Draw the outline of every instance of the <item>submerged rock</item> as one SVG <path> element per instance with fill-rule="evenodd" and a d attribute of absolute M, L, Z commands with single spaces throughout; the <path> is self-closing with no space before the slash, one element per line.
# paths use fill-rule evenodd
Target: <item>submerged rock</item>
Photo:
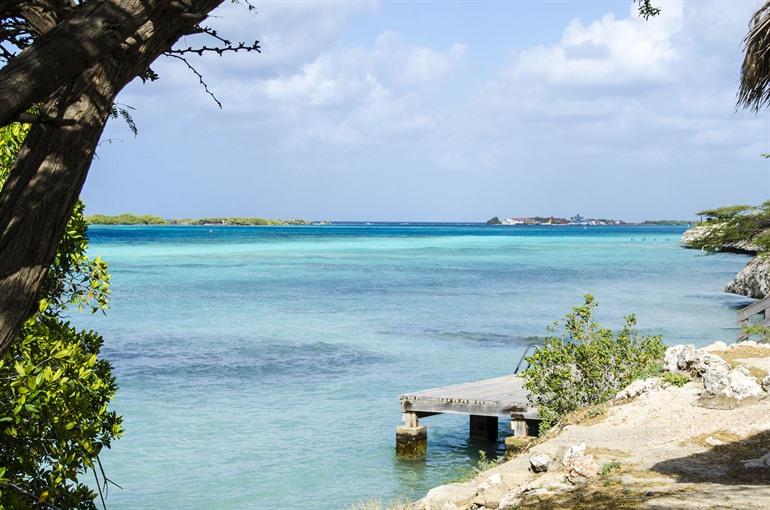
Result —
<path fill-rule="evenodd" d="M 757 256 L 751 260 L 725 288 L 725 292 L 729 292 L 754 298 L 761 299 L 770 295 L 770 256 Z"/>

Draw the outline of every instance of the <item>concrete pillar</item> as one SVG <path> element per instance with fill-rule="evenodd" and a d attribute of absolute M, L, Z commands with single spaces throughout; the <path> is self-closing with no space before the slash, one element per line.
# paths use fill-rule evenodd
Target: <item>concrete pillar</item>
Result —
<path fill-rule="evenodd" d="M 490 441 L 497 441 L 498 419 L 496 416 L 484 416 L 470 415 L 470 426 L 469 433 L 470 437 Z"/>
<path fill-rule="evenodd" d="M 511 418 L 511 428 L 515 437 L 524 437 L 528 436 L 528 426 L 527 422 L 523 418 L 515 416 Z"/>
<path fill-rule="evenodd" d="M 396 428 L 396 454 L 400 457 L 414 459 L 423 458 L 427 450 L 427 427 L 419 425 L 416 413 L 404 413 L 404 426 L 400 426 Z"/>

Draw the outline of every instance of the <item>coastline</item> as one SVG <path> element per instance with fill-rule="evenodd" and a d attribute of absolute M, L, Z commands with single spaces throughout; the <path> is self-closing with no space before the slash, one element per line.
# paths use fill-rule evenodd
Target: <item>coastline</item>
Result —
<path fill-rule="evenodd" d="M 567 418 L 562 426 L 532 441 L 502 464 L 479 472 L 470 480 L 435 487 L 417 502 L 387 507 L 396 510 L 446 510 L 588 508 L 731 508 L 731 502 L 740 499 L 742 508 L 767 508 L 770 504 L 770 425 L 766 418 L 770 410 L 767 391 L 770 386 L 770 346 L 749 342 L 730 345 L 718 342 L 701 349 L 680 345 L 668 349 L 665 364 L 667 369 L 692 376 L 693 380 L 681 386 L 665 382 L 665 378 L 653 378 L 633 383 L 613 401 Z M 724 364 L 730 375 L 729 380 L 715 391 L 714 372 L 708 365 Z"/>

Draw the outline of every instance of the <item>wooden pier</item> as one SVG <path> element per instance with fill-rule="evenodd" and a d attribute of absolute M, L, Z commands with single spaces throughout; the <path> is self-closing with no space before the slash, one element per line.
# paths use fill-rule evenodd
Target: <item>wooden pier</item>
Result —
<path fill-rule="evenodd" d="M 510 418 L 514 437 L 529 435 L 539 422 L 537 410 L 528 402 L 528 392 L 523 386 L 523 379 L 515 374 L 495 378 L 407 393 L 400 396 L 404 425 L 396 429 L 396 448 L 399 455 L 409 457 L 419 457 L 424 455 L 427 445 L 427 428 L 419 424 L 421 418 L 444 413 L 470 415 L 469 430 L 470 436 L 490 440 L 497 440 L 498 418 Z"/>
<path fill-rule="evenodd" d="M 743 328 L 749 325 L 752 318 L 757 315 L 761 315 L 761 320 L 755 323 L 766 326 L 770 326 L 770 295 L 740 310 L 737 314 L 737 320 L 742 329 L 737 339 L 742 340 L 749 336 L 744 333 Z"/>

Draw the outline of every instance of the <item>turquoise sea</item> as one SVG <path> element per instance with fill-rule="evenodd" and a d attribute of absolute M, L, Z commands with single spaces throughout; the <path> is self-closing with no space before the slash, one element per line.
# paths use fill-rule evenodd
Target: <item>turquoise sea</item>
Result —
<path fill-rule="evenodd" d="M 109 490 L 108 509 L 189 509 L 348 508 L 359 500 L 421 497 L 429 488 L 461 476 L 477 459 L 479 450 L 496 448 L 467 439 L 467 417 L 439 416 L 423 420 L 429 428 L 429 451 L 426 461 L 400 461 L 394 458 L 394 428 L 401 421 L 397 396 L 406 391 L 511 373 L 524 347 L 545 333 L 545 327 L 581 301 L 583 293 L 592 292 L 599 302 L 599 319 L 618 326 L 624 314 L 635 312 L 642 330 L 662 334 L 666 343 L 728 341 L 736 336 L 735 309 L 747 300 L 720 291 L 749 258 L 736 254 L 709 255 L 679 247 L 680 227 L 503 227 L 440 225 L 351 225 L 287 227 L 97 227 L 90 229 L 91 252 L 108 260 L 113 277 L 112 305 L 107 317 L 75 315 L 75 323 L 100 330 L 107 341 L 102 353 L 113 362 L 120 387 L 114 407 L 125 417 L 125 435 L 102 458 L 109 476 L 124 488 Z"/>

